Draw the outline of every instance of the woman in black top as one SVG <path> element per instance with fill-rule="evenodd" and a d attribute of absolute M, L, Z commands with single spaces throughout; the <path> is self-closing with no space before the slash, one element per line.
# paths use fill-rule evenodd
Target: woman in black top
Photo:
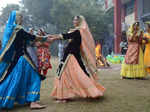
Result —
<path fill-rule="evenodd" d="M 78 29 L 72 32 L 73 33 L 62 34 L 64 40 L 69 39 L 71 39 L 67 46 L 66 47 L 64 51 L 64 54 L 58 69 L 57 72 L 58 70 L 58 77 L 60 74 L 60 72 L 62 68 L 63 64 L 66 60 L 66 58 L 67 58 L 69 54 L 73 54 L 77 60 L 80 66 L 87 76 L 89 76 L 89 75 L 81 58 L 80 51 L 81 41 L 81 37 L 80 32 Z"/>
<path fill-rule="evenodd" d="M 30 41 L 45 41 L 45 39 L 43 40 L 43 38 L 39 36 L 35 36 L 25 32 L 21 25 L 22 23 L 22 14 L 16 11 L 12 11 L 8 20 L 8 22 L 6 26 L 3 39 L 1 52 L 0 57 L 0 104 L 0 108 L 13 108 L 14 104 L 16 101 L 21 104 L 30 103 L 30 108 L 35 109 L 40 109 L 46 107 L 37 103 L 36 101 L 38 101 L 40 97 L 40 89 L 41 81 L 39 73 L 38 73 L 35 65 L 34 64 L 27 51 L 27 45 Z"/>
<path fill-rule="evenodd" d="M 85 98 L 89 97 L 94 98 L 98 98 L 96 97 L 102 96 L 105 89 L 104 87 L 97 83 L 94 76 L 96 75 L 96 65 L 95 46 L 94 41 L 90 32 L 88 28 L 88 26 L 83 16 L 75 16 L 75 17 L 73 21 L 75 28 L 69 31 L 68 33 L 64 34 L 57 35 L 51 36 L 57 40 L 58 39 L 64 39 L 64 40 L 68 39 L 69 43 L 65 49 L 63 58 L 61 62 L 57 71 L 58 75 L 58 77 L 56 77 L 55 82 L 54 88 L 51 94 L 52 98 L 53 97 L 60 102 L 66 102 L 67 99 L 70 99 L 75 97 L 78 96 Z"/>

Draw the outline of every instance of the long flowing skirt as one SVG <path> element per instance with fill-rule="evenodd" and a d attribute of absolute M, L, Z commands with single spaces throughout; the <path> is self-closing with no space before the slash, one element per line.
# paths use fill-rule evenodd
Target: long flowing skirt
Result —
<path fill-rule="evenodd" d="M 23 56 L 19 59 L 19 60 L 17 64 L 14 68 L 12 72 L 9 75 L 0 85 L 0 108 L 12 108 L 14 106 L 14 102 L 16 102 L 16 101 L 20 104 L 24 104 L 28 102 L 33 102 L 39 100 L 40 96 L 40 89 L 41 81 L 40 77 L 37 72 L 35 72 L 31 66 Z"/>
<path fill-rule="evenodd" d="M 150 75 L 150 44 L 147 44 L 146 47 L 144 55 L 144 62 L 146 69 L 147 73 L 149 73 Z"/>
<path fill-rule="evenodd" d="M 139 61 L 138 62 L 140 63 L 136 64 L 127 64 L 124 62 L 123 62 L 121 71 L 121 75 L 122 77 L 131 78 L 144 78 L 146 75 L 145 66 L 144 65 L 143 52 L 141 48 L 140 47 L 139 56 Z"/>
<path fill-rule="evenodd" d="M 70 99 L 76 97 L 89 98 L 87 97 L 96 98 L 100 96 L 104 96 L 103 95 L 105 88 L 98 83 L 94 78 L 89 78 L 83 71 L 80 67 L 77 61 L 73 55 L 71 55 L 66 61 L 62 71 L 61 76 L 55 78 L 54 83 L 54 88 L 51 94 L 51 95 L 53 98 L 61 100 L 66 99 Z"/>

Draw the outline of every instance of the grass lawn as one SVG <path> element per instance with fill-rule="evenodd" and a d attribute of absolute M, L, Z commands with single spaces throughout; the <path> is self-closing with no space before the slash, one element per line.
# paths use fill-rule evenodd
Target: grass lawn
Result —
<path fill-rule="evenodd" d="M 55 73 L 57 65 L 57 59 L 52 59 L 53 70 L 49 71 L 48 77 L 43 83 L 42 81 L 41 96 L 41 103 L 46 104 L 48 107 L 46 109 L 40 110 L 32 110 L 27 106 L 25 106 L 15 105 L 14 109 L 10 110 L 0 110 L 0 112 L 150 112 L 150 78 L 148 75 L 147 80 L 121 80 L 120 77 L 120 71 L 121 65 L 112 65 L 112 69 L 104 69 L 99 71 L 100 83 L 107 89 L 104 95 L 105 96 L 95 100 L 91 99 L 77 99 L 74 101 L 66 103 L 61 103 L 57 104 L 50 96 L 51 90 L 52 92 L 53 83 L 53 79 L 56 74 Z"/>

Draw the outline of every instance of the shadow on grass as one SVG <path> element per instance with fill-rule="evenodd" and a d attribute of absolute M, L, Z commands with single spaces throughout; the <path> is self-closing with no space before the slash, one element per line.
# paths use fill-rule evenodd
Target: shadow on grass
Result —
<path fill-rule="evenodd" d="M 78 98 L 71 100 L 68 101 L 70 102 L 88 102 L 95 103 L 102 102 L 106 99 L 104 98 L 106 97 L 102 96 L 98 98 Z"/>
<path fill-rule="evenodd" d="M 131 80 L 149 80 L 149 78 L 133 78 L 123 77 L 123 81 L 124 79 Z"/>

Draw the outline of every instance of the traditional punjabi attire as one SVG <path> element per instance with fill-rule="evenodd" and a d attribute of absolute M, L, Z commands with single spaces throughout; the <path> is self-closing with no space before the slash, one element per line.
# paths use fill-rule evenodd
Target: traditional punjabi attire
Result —
<path fill-rule="evenodd" d="M 146 69 L 147 73 L 149 73 L 150 75 L 150 43 L 147 43 L 145 49 L 144 58 L 144 62 Z M 144 37 L 147 37 L 145 38 L 150 39 L 150 33 L 146 32 L 144 35 Z"/>
<path fill-rule="evenodd" d="M 104 93 L 105 88 L 99 84 L 98 83 L 96 80 L 96 71 L 95 73 L 96 67 L 96 63 L 95 48 L 95 44 L 92 36 L 88 28 L 88 26 L 83 17 L 82 16 L 82 21 L 80 27 L 75 29 L 69 33 L 63 34 L 61 35 L 63 39 L 71 39 L 64 51 L 64 55 L 61 63 L 57 72 L 58 73 L 58 77 L 55 78 L 54 84 L 54 88 L 51 94 L 52 97 L 56 99 L 61 100 L 70 99 L 79 96 L 79 97 L 88 98 L 88 97 L 95 98 L 101 96 L 103 96 L 103 91 Z M 87 70 L 82 60 L 83 59 L 86 64 L 87 68 Z"/>
<path fill-rule="evenodd" d="M 41 72 L 41 75 L 43 71 L 43 74 L 45 77 L 49 68 L 50 70 L 52 67 L 50 62 L 51 54 L 49 50 L 50 44 L 49 42 L 38 42 L 37 45 L 37 49 L 38 63 L 38 70 L 40 74 Z"/>
<path fill-rule="evenodd" d="M 128 49 L 125 56 L 125 60 L 122 65 L 121 74 L 122 77 L 127 78 L 143 78 L 147 75 L 146 74 L 144 63 L 144 59 L 142 47 L 142 36 L 144 35 L 141 35 L 137 37 L 134 38 L 133 33 L 135 32 L 133 31 L 134 23 L 129 29 L 127 34 L 128 44 Z"/>
<path fill-rule="evenodd" d="M 28 102 L 36 102 L 40 97 L 40 91 L 41 79 L 33 62 L 28 53 L 26 49 L 27 45 L 30 41 L 34 41 L 36 37 L 24 31 L 22 27 L 19 25 L 15 24 L 17 16 L 17 15 L 16 11 L 12 11 L 7 22 L 2 43 L 2 47 L 0 57 L 0 108 L 11 108 L 14 106 L 14 102 L 16 102 L 16 101 L 20 104 L 24 104 Z"/>

